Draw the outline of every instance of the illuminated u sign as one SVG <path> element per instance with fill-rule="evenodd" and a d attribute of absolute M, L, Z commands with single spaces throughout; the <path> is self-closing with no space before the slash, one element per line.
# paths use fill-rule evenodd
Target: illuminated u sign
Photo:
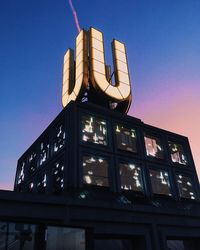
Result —
<path fill-rule="evenodd" d="M 131 103 L 131 87 L 126 52 L 125 45 L 117 40 L 113 40 L 112 46 L 113 52 L 115 83 L 111 83 L 111 74 L 108 73 L 108 67 L 105 63 L 105 54 L 104 49 L 103 34 L 99 31 L 93 28 L 91 28 L 89 32 L 82 30 L 77 37 L 76 42 L 76 69 L 74 72 L 74 61 L 73 50 L 69 49 L 65 55 L 64 60 L 63 86 L 62 95 L 62 101 L 64 108 L 70 101 L 75 100 L 80 101 L 84 99 L 109 107 L 112 109 L 127 113 Z"/>
<path fill-rule="evenodd" d="M 72 49 L 68 49 L 64 57 L 63 79 L 62 96 L 62 103 L 64 108 L 70 101 L 81 100 L 88 82 L 88 50 L 87 35 L 86 31 L 82 30 L 79 34 L 76 39 L 76 67 L 74 65 L 74 52 Z M 74 70 L 75 67 L 76 69 Z"/>

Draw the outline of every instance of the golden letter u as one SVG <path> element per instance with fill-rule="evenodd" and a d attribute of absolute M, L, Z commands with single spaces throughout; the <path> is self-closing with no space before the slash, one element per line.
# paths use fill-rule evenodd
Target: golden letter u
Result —
<path fill-rule="evenodd" d="M 90 32 L 90 54 L 91 68 L 90 70 L 92 83 L 96 89 L 102 92 L 107 96 L 116 102 L 127 101 L 130 103 L 131 99 L 131 87 L 129 75 L 125 45 L 117 40 L 113 40 L 112 46 L 113 52 L 114 69 L 115 75 L 115 80 L 116 82 L 113 86 L 107 79 L 106 74 L 105 57 L 103 37 L 103 34 L 99 31 L 91 27 Z"/>
<path fill-rule="evenodd" d="M 62 92 L 62 104 L 64 108 L 69 102 L 73 100 L 73 101 L 81 99 L 86 87 L 88 83 L 88 46 L 87 35 L 86 31 L 82 30 L 79 34 L 76 39 L 76 62 L 74 62 L 74 52 L 72 49 L 68 49 L 64 57 L 63 79 Z"/>

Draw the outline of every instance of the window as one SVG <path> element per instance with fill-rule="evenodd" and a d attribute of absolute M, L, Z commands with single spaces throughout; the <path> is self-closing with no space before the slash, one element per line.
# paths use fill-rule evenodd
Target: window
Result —
<path fill-rule="evenodd" d="M 187 164 L 187 160 L 185 155 L 184 153 L 183 146 L 180 144 L 179 144 L 172 142 L 169 141 L 169 146 L 171 157 L 172 162 L 177 163 L 183 164 L 185 165 Z"/>
<path fill-rule="evenodd" d="M 18 171 L 17 185 L 21 185 L 19 184 L 23 183 L 25 176 L 24 172 L 25 168 L 25 162 L 23 161 L 21 165 L 19 170 Z"/>
<path fill-rule="evenodd" d="M 63 124 L 58 125 L 55 129 L 55 134 L 53 144 L 53 152 L 55 153 L 61 149 L 64 145 L 65 141 L 65 133 Z"/>
<path fill-rule="evenodd" d="M 45 140 L 43 140 L 40 144 L 40 152 L 39 157 L 40 155 L 39 160 L 39 166 L 43 165 L 47 160 L 49 156 L 49 143 L 47 139 Z"/>
<path fill-rule="evenodd" d="M 145 139 L 145 143 L 146 151 L 147 156 L 155 157 L 156 158 L 163 159 L 164 157 L 163 151 L 163 147 L 162 147 L 160 139 L 156 137 L 148 135 L 145 134 L 144 139 Z"/>
<path fill-rule="evenodd" d="M 102 119 L 89 115 L 85 115 L 83 116 L 82 117 L 82 140 L 86 142 L 91 142 L 97 144 L 106 146 L 108 144 L 107 139 L 107 128 L 106 121 Z"/>
<path fill-rule="evenodd" d="M 62 158 L 56 162 L 53 167 L 53 193 L 61 193 L 63 191 L 64 187 L 64 159 Z"/>
<path fill-rule="evenodd" d="M 158 194 L 167 195 L 171 196 L 170 185 L 168 172 L 161 170 L 155 170 L 151 169 L 149 170 L 150 174 L 150 177 L 152 189 L 152 191 L 154 194 Z"/>
<path fill-rule="evenodd" d="M 136 152 L 137 151 L 136 144 L 136 131 L 133 129 L 127 128 L 121 125 L 116 125 L 115 130 L 117 142 L 117 145 L 118 149 L 124 150 L 132 152 Z"/>
<path fill-rule="evenodd" d="M 35 173 L 37 167 L 36 156 L 37 156 L 35 152 L 36 151 L 33 151 L 29 154 L 28 159 L 29 167 L 29 171 L 31 175 L 34 173 Z"/>
<path fill-rule="evenodd" d="M 86 155 L 88 156 L 83 156 L 83 182 L 86 184 L 94 185 L 99 186 L 109 186 L 108 175 L 108 161 L 102 157 L 90 155 Z"/>
<path fill-rule="evenodd" d="M 58 227 L 48 226 L 47 229 L 47 233 L 46 235 L 47 241 L 45 250 L 65 250 L 69 249 L 74 250 L 85 250 L 86 246 L 85 237 L 85 231 L 81 229 L 77 228 Z"/>
<path fill-rule="evenodd" d="M 195 197 L 195 193 L 194 193 L 192 181 L 190 177 L 182 175 L 183 174 L 177 174 L 176 176 L 178 188 L 180 196 L 180 197 L 185 198 L 193 199 L 194 201 Z"/>
<path fill-rule="evenodd" d="M 47 184 L 47 175 L 45 174 L 41 174 L 40 172 L 40 176 L 37 177 L 38 180 L 37 185 L 37 192 L 40 193 L 45 193 Z"/>
<path fill-rule="evenodd" d="M 139 191 L 143 191 L 142 182 L 142 175 L 141 168 L 135 165 L 136 164 L 128 163 L 121 163 L 119 164 L 120 168 L 120 173 L 121 189 L 128 190 Z"/>

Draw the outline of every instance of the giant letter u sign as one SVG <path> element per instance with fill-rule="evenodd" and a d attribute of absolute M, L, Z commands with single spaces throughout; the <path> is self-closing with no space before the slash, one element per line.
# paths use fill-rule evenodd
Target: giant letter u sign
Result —
<path fill-rule="evenodd" d="M 105 63 L 105 57 L 103 35 L 101 32 L 93 28 L 91 28 L 89 32 L 82 30 L 77 37 L 76 42 L 76 62 L 74 62 L 73 50 L 69 49 L 64 58 L 63 88 L 62 101 L 64 108 L 70 101 L 75 100 L 81 101 L 85 95 L 88 97 L 88 101 L 93 100 L 94 103 L 98 98 L 98 103 L 101 103 L 102 106 L 106 106 L 121 112 L 127 112 L 131 102 L 131 87 L 128 66 L 125 45 L 117 40 L 113 40 L 112 45 L 114 68 L 115 82 L 111 83 L 111 76 L 107 72 L 107 67 Z"/>

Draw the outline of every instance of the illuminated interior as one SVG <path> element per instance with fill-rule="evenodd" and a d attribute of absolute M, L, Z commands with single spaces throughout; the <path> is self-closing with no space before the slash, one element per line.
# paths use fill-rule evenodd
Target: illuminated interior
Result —
<path fill-rule="evenodd" d="M 177 174 L 176 176 L 178 188 L 180 197 L 185 198 L 193 199 L 193 200 L 195 199 L 195 195 L 192 182 L 191 178 L 187 176 L 185 176 L 181 174 Z"/>
<path fill-rule="evenodd" d="M 109 144 L 107 142 L 107 128 L 106 121 L 102 119 L 100 119 L 90 115 L 85 115 L 83 116 L 82 117 L 82 141 L 95 143 L 96 144 L 105 145 Z"/>
<path fill-rule="evenodd" d="M 44 141 L 40 143 L 40 149 L 39 160 L 39 164 L 40 166 L 46 162 L 49 156 L 49 143 L 47 139 L 45 140 Z"/>
<path fill-rule="evenodd" d="M 155 170 L 151 169 L 149 170 L 150 174 L 151 185 L 152 187 L 152 192 L 155 194 L 159 194 L 171 196 L 172 195 L 170 189 L 170 185 L 168 172 L 163 170 Z"/>
<path fill-rule="evenodd" d="M 64 159 L 62 158 L 56 162 L 53 167 L 53 192 L 56 193 L 61 193 L 63 191 L 64 187 Z"/>
<path fill-rule="evenodd" d="M 120 168 L 120 173 L 121 189 L 126 190 L 143 191 L 142 180 L 142 175 L 141 168 L 134 164 L 130 163 L 121 163 L 119 164 Z"/>
<path fill-rule="evenodd" d="M 36 155 L 35 151 L 32 151 L 29 156 L 28 158 L 29 168 L 30 174 L 32 174 L 36 171 L 37 167 L 37 158 L 36 160 L 37 153 Z"/>
<path fill-rule="evenodd" d="M 184 152 L 183 147 L 181 144 L 179 144 L 172 142 L 169 141 L 169 146 L 171 157 L 172 162 L 177 163 L 183 164 L 185 165 L 187 164 L 187 160 Z"/>
<path fill-rule="evenodd" d="M 156 137 L 148 135 L 145 134 L 144 138 L 145 142 L 146 152 L 147 156 L 155 157 L 156 158 L 162 159 L 164 158 L 163 149 L 160 139 Z"/>
<path fill-rule="evenodd" d="M 61 149 L 64 145 L 65 141 L 65 133 L 64 129 L 63 124 L 61 124 L 56 127 L 56 131 L 55 131 L 56 133 L 54 138 L 53 147 L 53 152 L 55 153 Z"/>
<path fill-rule="evenodd" d="M 83 164 L 82 162 L 83 170 L 83 182 L 86 184 L 94 185 L 99 186 L 109 186 L 108 175 L 108 162 L 105 158 L 91 155 L 87 155 L 83 156 Z"/>
<path fill-rule="evenodd" d="M 17 184 L 20 185 L 24 180 L 25 175 L 24 174 L 25 162 L 23 162 L 20 170 L 18 175 Z"/>
<path fill-rule="evenodd" d="M 43 175 L 38 176 L 37 191 L 39 193 L 45 193 L 47 184 L 47 175 L 45 174 L 41 174 Z"/>
<path fill-rule="evenodd" d="M 137 150 L 136 145 L 136 131 L 134 129 L 130 129 L 125 127 L 121 125 L 116 125 L 115 128 L 115 132 L 117 141 L 117 145 L 118 149 L 134 152 L 138 151 Z"/>

